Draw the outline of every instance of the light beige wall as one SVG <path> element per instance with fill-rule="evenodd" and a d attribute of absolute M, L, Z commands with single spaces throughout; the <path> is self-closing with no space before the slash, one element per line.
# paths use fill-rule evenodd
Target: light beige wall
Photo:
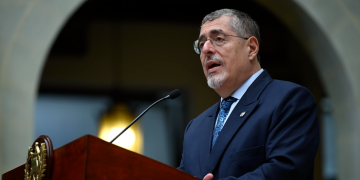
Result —
<path fill-rule="evenodd" d="M 5 172 L 25 163 L 26 155 L 28 146 L 32 144 L 34 140 L 34 125 L 33 117 L 34 101 L 36 97 L 38 81 L 42 66 L 46 57 L 48 50 L 61 27 L 74 10 L 84 1 L 82 0 L 54 0 L 50 1 L 44 0 L 1 0 L 0 3 L 0 175 Z"/>
<path fill-rule="evenodd" d="M 360 43 L 360 1 L 352 0 L 303 1 L 297 0 L 296 3 L 308 13 L 318 25 L 333 47 L 343 65 L 344 71 L 344 76 L 347 76 L 350 84 L 351 84 L 349 88 L 351 93 L 340 99 L 330 95 L 330 99 L 336 99 L 337 101 L 332 103 L 334 106 L 334 113 L 336 122 L 338 155 L 339 179 L 356 180 L 360 179 L 360 130 L 360 116 L 359 112 L 360 108 L 360 55 L 359 51 Z M 330 80 L 332 72 L 339 67 L 333 67 L 331 71 L 328 74 Z M 345 88 L 339 84 L 334 90 L 338 89 Z M 336 76 L 331 78 L 337 78 Z"/>
<path fill-rule="evenodd" d="M 359 113 L 360 107 L 360 56 L 359 51 L 360 43 L 360 2 L 356 0 L 295 0 L 291 1 L 283 0 L 274 1 L 260 0 L 255 1 L 259 3 L 274 13 L 280 20 L 284 22 L 309 52 L 314 60 L 326 91 L 332 102 L 336 126 L 337 156 L 339 172 L 339 179 L 344 180 L 355 180 L 360 179 L 360 139 L 359 141 L 360 117 Z"/>

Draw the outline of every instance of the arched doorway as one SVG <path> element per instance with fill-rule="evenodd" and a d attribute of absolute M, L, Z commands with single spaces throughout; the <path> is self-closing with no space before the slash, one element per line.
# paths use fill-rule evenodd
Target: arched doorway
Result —
<path fill-rule="evenodd" d="M 184 15 L 180 13 L 186 6 L 181 5 L 171 9 L 151 8 L 137 8 L 130 4 L 126 10 L 118 11 L 119 4 L 115 1 L 104 2 L 88 1 L 75 13 L 61 32 L 48 57 L 43 73 L 41 84 L 41 88 L 45 92 L 67 91 L 85 93 L 96 91 L 119 91 L 124 96 L 132 96 L 130 92 L 139 91 L 137 95 L 147 93 L 162 88 L 169 89 L 176 87 L 186 91 L 188 96 L 193 98 L 185 100 L 193 106 L 187 110 L 188 117 L 183 117 L 184 125 L 218 100 L 219 96 L 206 86 L 197 55 L 192 51 L 191 44 L 198 35 L 199 23 L 204 15 L 215 9 L 206 9 L 200 10 L 194 7 L 194 13 Z M 233 7 L 249 14 L 260 24 L 262 38 L 260 55 L 262 67 L 268 71 L 276 79 L 287 80 L 303 85 L 312 91 L 318 101 L 325 96 L 311 57 L 285 25 L 264 8 L 253 2 L 239 4 L 234 2 Z M 320 179 L 320 158 L 317 158 L 317 179 Z M 177 68 L 178 64 L 185 66 L 186 70 Z M 178 130 L 181 138 L 184 126 Z M 179 162 L 181 150 L 178 150 L 177 158 Z M 181 144 L 182 138 L 176 142 L 176 144 Z M 136 8 L 138 13 L 131 13 Z M 175 145 L 172 149 L 178 149 Z"/>

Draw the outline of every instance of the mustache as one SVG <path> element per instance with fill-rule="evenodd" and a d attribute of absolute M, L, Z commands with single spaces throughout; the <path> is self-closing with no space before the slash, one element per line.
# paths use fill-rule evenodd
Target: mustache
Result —
<path fill-rule="evenodd" d="M 221 64 L 222 65 L 224 65 L 223 61 L 221 60 L 222 59 L 214 55 L 213 55 L 206 57 L 206 58 L 203 65 L 205 66 L 206 64 L 209 60 L 213 60 Z"/>

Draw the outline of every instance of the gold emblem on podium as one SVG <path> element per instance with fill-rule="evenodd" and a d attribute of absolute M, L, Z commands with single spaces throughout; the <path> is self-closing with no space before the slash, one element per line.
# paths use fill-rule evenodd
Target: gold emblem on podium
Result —
<path fill-rule="evenodd" d="M 38 142 L 35 142 L 34 149 L 32 148 L 34 147 L 29 147 L 27 156 L 27 160 L 25 166 L 25 176 L 24 180 L 42 180 L 45 175 L 46 167 L 46 163 L 47 151 L 45 143 L 41 143 L 41 145 L 40 146 Z"/>

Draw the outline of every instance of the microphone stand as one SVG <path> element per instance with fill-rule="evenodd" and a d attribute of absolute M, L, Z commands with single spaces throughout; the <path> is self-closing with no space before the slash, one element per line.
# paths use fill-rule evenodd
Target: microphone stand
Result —
<path fill-rule="evenodd" d="M 112 143 L 121 135 L 131 126 L 141 117 L 152 107 L 159 102 L 160 102 L 166 99 L 170 98 L 170 95 L 168 95 L 158 100 L 152 104 L 146 109 L 137 117 L 125 128 L 112 140 L 109 142 Z"/>

